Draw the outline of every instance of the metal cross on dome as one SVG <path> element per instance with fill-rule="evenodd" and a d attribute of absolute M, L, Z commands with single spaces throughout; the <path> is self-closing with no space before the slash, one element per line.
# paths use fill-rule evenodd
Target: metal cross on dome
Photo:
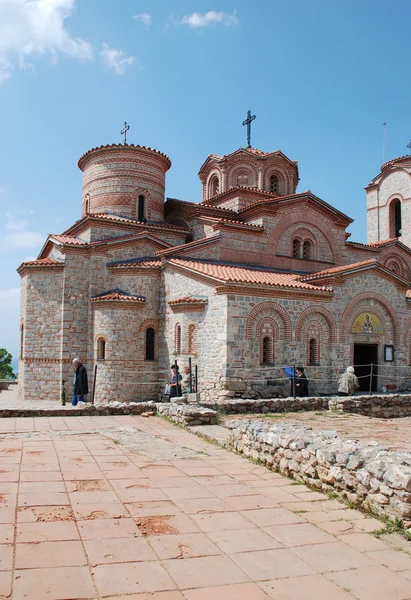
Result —
<path fill-rule="evenodd" d="M 126 139 L 127 132 L 130 128 L 130 126 L 126 123 L 128 122 L 124 122 L 124 124 L 123 128 L 120 133 L 122 134 L 120 135 L 124 135 L 124 145 L 126 145 L 127 144 Z"/>
<path fill-rule="evenodd" d="M 409 143 L 406 147 L 410 149 L 409 155 L 410 153 L 411 155 L 411 139 Z"/>
<path fill-rule="evenodd" d="M 243 126 L 247 125 L 247 138 L 248 148 L 251 148 L 251 122 L 256 119 L 256 115 L 251 116 L 251 111 L 249 110 L 248 109 L 246 121 L 245 119 L 242 124 Z"/>

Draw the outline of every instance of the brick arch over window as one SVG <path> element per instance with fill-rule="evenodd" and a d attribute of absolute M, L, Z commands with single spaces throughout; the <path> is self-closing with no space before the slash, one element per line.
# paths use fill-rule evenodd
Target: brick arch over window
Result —
<path fill-rule="evenodd" d="M 385 310 L 388 314 L 391 320 L 393 339 L 394 345 L 400 345 L 400 327 L 399 320 L 394 309 L 391 305 L 382 295 L 371 291 L 369 292 L 364 292 L 353 298 L 346 307 L 341 318 L 339 336 L 340 343 L 344 343 L 348 334 L 349 326 L 352 322 L 354 315 L 358 308 L 358 304 L 366 304 L 362 301 L 368 301 L 365 310 L 372 312 L 373 310 L 379 312 L 378 307 L 373 305 L 369 301 L 373 300 L 379 303 Z M 382 323 L 386 322 L 386 317 L 382 315 Z"/>
<path fill-rule="evenodd" d="M 408 267 L 405 261 L 398 254 L 392 253 L 383 258 L 383 265 L 388 269 L 406 279 L 410 280 L 410 272 Z"/>
<path fill-rule="evenodd" d="M 239 174 L 244 172 L 248 174 L 248 187 L 257 187 L 258 177 L 258 173 L 257 168 L 253 165 L 246 162 L 242 161 L 231 165 L 227 170 L 227 177 L 228 187 L 237 186 L 237 177 Z"/>
<path fill-rule="evenodd" d="M 274 319 L 270 317 L 262 317 L 257 324 L 256 329 L 260 358 L 260 364 L 273 364 L 275 357 L 275 344 L 279 337 L 279 330 L 278 325 Z M 267 344 L 267 338 L 269 341 Z"/>
<path fill-rule="evenodd" d="M 188 324 L 187 331 L 187 353 L 196 355 L 198 352 L 198 328 L 196 323 L 192 322 Z"/>
<path fill-rule="evenodd" d="M 282 169 L 274 168 L 269 168 L 264 175 L 264 190 L 271 193 L 276 193 L 279 195 L 284 195 L 289 193 L 289 178 L 288 173 L 283 171 Z M 277 190 L 273 191 L 271 188 L 271 178 L 274 177 L 277 179 Z"/>
<path fill-rule="evenodd" d="M 179 323 L 178 322 L 175 326 L 175 353 L 180 354 L 181 354 L 181 324 Z"/>
<path fill-rule="evenodd" d="M 295 230 L 290 237 L 291 245 L 290 252 L 290 256 L 305 259 L 313 259 L 317 258 L 317 247 L 316 238 L 312 231 L 303 227 Z M 299 242 L 300 246 L 300 250 L 297 257 L 295 251 L 295 246 L 294 242 Z M 306 248 L 309 248 L 309 257 L 306 253 Z"/>
<path fill-rule="evenodd" d="M 276 313 L 279 317 L 283 325 L 283 333 L 284 341 L 292 342 L 292 329 L 291 320 L 289 314 L 282 306 L 275 302 L 268 301 L 266 302 L 262 302 L 253 307 L 248 316 L 246 324 L 246 338 L 251 340 L 252 336 L 253 326 L 259 315 L 264 316 L 260 313 L 267 311 Z"/>
<path fill-rule="evenodd" d="M 151 203 L 150 190 L 147 188 L 135 188 L 133 194 L 133 209 L 135 218 L 141 217 L 147 219 L 151 219 Z M 143 201 L 140 200 L 143 199 Z"/>
<path fill-rule="evenodd" d="M 105 336 L 99 335 L 98 335 L 96 339 L 96 356 L 98 360 L 104 360 L 106 359 L 107 349 L 107 340 Z"/>
<path fill-rule="evenodd" d="M 311 214 L 306 210 L 301 209 L 301 211 L 284 216 L 275 226 L 270 235 L 268 242 L 268 252 L 275 255 L 280 242 L 283 235 L 288 229 L 297 224 L 312 225 L 318 229 L 324 237 L 328 244 L 328 249 L 330 253 L 329 260 L 338 263 L 340 258 L 341 251 L 340 246 L 337 242 L 334 234 L 332 230 L 325 221 L 320 219 L 317 215 Z"/>
<path fill-rule="evenodd" d="M 411 315 L 407 320 L 404 327 L 403 334 L 403 345 L 406 346 L 408 345 L 409 339 L 409 335 L 411 332 Z"/>
<path fill-rule="evenodd" d="M 305 325 L 303 329 L 303 338 L 306 346 L 307 364 L 319 364 L 321 355 L 321 346 L 324 342 L 325 334 L 322 325 L 316 320 L 309 320 Z"/>
<path fill-rule="evenodd" d="M 139 329 L 139 333 L 144 332 L 147 328 L 151 327 L 155 330 L 156 334 L 158 334 L 159 324 L 158 319 L 148 318 L 144 320 L 140 323 Z"/>
<path fill-rule="evenodd" d="M 213 169 L 207 178 L 206 193 L 207 199 L 211 198 L 216 195 L 222 192 L 221 179 L 221 174 L 219 170 Z"/>
<path fill-rule="evenodd" d="M 334 318 L 330 311 L 320 306 L 310 306 L 305 309 L 298 317 L 295 329 L 295 341 L 300 342 L 302 338 L 301 334 L 303 326 L 305 326 L 307 318 L 312 316 L 315 317 L 315 315 L 322 315 L 326 322 L 328 326 L 329 332 L 329 343 L 337 343 L 337 326 Z"/>

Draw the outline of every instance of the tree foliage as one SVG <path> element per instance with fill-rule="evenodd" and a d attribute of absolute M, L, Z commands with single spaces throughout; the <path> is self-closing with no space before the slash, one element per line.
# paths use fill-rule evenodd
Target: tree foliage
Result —
<path fill-rule="evenodd" d="M 12 356 L 5 348 L 0 348 L 0 379 L 15 379 L 16 375 L 14 374 L 13 369 L 11 365 L 12 360 Z"/>

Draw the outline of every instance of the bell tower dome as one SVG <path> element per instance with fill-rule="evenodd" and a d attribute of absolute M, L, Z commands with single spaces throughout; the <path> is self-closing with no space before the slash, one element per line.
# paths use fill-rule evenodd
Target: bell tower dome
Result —
<path fill-rule="evenodd" d="M 78 165 L 83 173 L 82 202 L 82 218 L 89 214 L 97 214 L 106 213 L 124 216 L 142 221 L 149 221 L 160 222 L 164 220 L 165 176 L 171 165 L 170 159 L 164 154 L 151 148 L 130 144 L 114 144 L 94 148 L 83 155 L 79 160 Z"/>

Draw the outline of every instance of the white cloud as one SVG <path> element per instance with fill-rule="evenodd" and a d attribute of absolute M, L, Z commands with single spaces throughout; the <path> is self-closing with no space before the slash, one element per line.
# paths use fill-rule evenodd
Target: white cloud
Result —
<path fill-rule="evenodd" d="M 5 234 L 0 239 L 0 250 L 4 251 L 17 249 L 20 250 L 36 248 L 41 248 L 45 242 L 45 238 L 44 234 L 29 230 L 29 221 L 25 219 L 16 218 L 9 212 L 4 216 L 6 217 L 4 225 Z M 19 211 L 20 215 L 28 213 L 32 211 Z"/>
<path fill-rule="evenodd" d="M 226 26 L 235 26 L 239 23 L 235 10 L 232 14 L 224 12 L 219 12 L 212 10 L 205 13 L 195 12 L 189 15 L 185 15 L 178 23 L 182 25 L 186 25 L 194 29 L 197 29 L 206 27 L 220 23 Z"/>
<path fill-rule="evenodd" d="M 105 43 L 103 43 L 103 48 L 100 53 L 100 55 L 104 62 L 107 67 L 114 70 L 118 75 L 123 75 L 127 66 L 132 64 L 135 62 L 135 58 L 132 56 L 126 57 L 123 50 L 118 50 L 110 47 Z"/>
<path fill-rule="evenodd" d="M 0 290 L 0 307 L 1 321 L 2 325 L 0 331 L 0 347 L 5 348 L 13 355 L 13 363 L 15 364 L 18 357 L 19 322 L 20 306 L 20 288 L 18 287 Z"/>
<path fill-rule="evenodd" d="M 22 69 L 32 68 L 29 59 L 39 55 L 49 54 L 53 62 L 57 61 L 60 54 L 76 59 L 83 60 L 91 59 L 93 55 L 93 49 L 90 43 L 80 38 L 72 37 L 65 28 L 65 21 L 73 11 L 76 0 L 0 0 L 0 82 L 5 81 L 11 77 L 13 71 L 17 66 Z"/>
<path fill-rule="evenodd" d="M 149 28 L 151 25 L 152 20 L 151 19 L 151 15 L 147 13 L 140 13 L 139 14 L 135 14 L 132 18 L 137 21 L 141 21 L 144 25 L 145 27 Z"/>

